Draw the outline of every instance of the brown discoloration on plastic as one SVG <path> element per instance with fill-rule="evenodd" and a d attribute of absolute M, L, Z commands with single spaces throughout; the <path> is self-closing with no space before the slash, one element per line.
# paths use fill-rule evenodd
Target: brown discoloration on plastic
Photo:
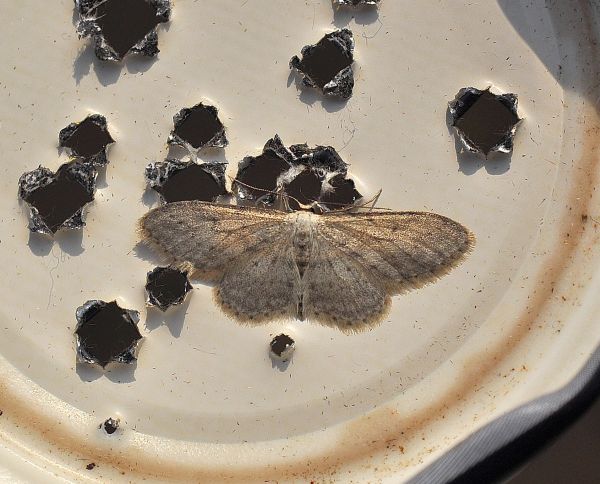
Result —
<path fill-rule="evenodd" d="M 186 464 L 157 460 L 155 456 L 112 449 L 101 449 L 88 442 L 79 441 L 57 422 L 40 413 L 30 401 L 17 400 L 7 385 L 0 383 L 0 406 L 4 411 L 4 418 L 25 429 L 37 432 L 58 451 L 79 458 L 84 458 L 132 475 L 175 481 L 188 480 L 214 482 L 222 480 L 246 482 L 253 480 L 267 481 L 294 477 L 307 479 L 317 476 L 330 476 L 349 463 L 359 464 L 372 456 L 388 452 L 397 456 L 402 454 L 400 449 L 409 448 L 411 440 L 421 436 L 429 424 L 434 423 L 471 395 L 512 351 L 530 334 L 533 324 L 552 297 L 553 287 L 568 268 L 584 232 L 585 225 L 581 223 L 582 215 L 589 213 L 588 207 L 593 191 L 600 144 L 600 120 L 597 112 L 588 112 L 584 120 L 585 137 L 584 152 L 572 173 L 572 190 L 565 202 L 569 207 L 560 225 L 562 235 L 561 242 L 548 257 L 543 270 L 538 276 L 537 288 L 525 310 L 514 326 L 505 332 L 506 338 L 467 364 L 457 380 L 442 398 L 409 415 L 401 415 L 391 408 L 381 408 L 347 425 L 344 435 L 335 447 L 308 460 L 290 457 L 285 467 L 254 466 L 243 469 L 196 467 Z"/>

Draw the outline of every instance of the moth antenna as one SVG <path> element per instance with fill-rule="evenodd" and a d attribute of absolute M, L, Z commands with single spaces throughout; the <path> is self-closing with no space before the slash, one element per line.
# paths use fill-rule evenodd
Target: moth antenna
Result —
<path fill-rule="evenodd" d="M 294 197 L 284 193 L 276 191 L 263 189 L 247 184 L 236 179 L 228 175 L 227 176 L 232 184 L 234 183 L 239 184 L 251 189 L 263 192 L 272 194 L 276 196 L 280 196 L 284 198 L 286 208 L 289 209 L 289 204 L 287 203 L 287 199 L 291 199 L 295 201 L 298 205 L 302 207 L 304 206 L 299 200 Z"/>
<path fill-rule="evenodd" d="M 382 192 L 381 188 L 373 197 L 362 204 L 358 205 L 357 208 L 363 208 L 368 206 L 369 207 L 369 211 L 379 210 L 386 211 L 392 211 L 392 209 L 385 207 L 376 207 L 375 205 L 379 199 Z"/>
<path fill-rule="evenodd" d="M 302 204 L 298 199 L 288 194 L 280 192 L 258 188 L 240 181 L 228 175 L 226 176 L 232 184 L 235 183 L 242 185 L 248 188 L 282 197 L 284 201 L 284 205 L 287 210 L 291 211 L 287 200 L 290 199 L 294 200 L 299 206 L 304 207 L 307 205 Z M 329 202 L 328 205 L 339 205 L 344 207 L 335 211 L 339 212 L 350 211 L 350 210 L 357 209 L 370 205 L 369 211 L 376 210 L 380 210 L 391 211 L 391 209 L 382 207 L 375 207 L 376 204 L 382 192 L 381 188 L 374 197 L 361 204 L 348 206 L 345 204 L 334 202 Z M 312 200 L 313 203 L 319 204 L 317 200 Z"/>
<path fill-rule="evenodd" d="M 382 190 L 381 188 L 373 198 L 372 197 L 372 201 L 369 212 L 370 211 L 372 211 L 375 209 L 375 205 L 378 201 L 382 192 Z M 369 204 L 371 202 L 366 202 L 366 204 Z"/>
<path fill-rule="evenodd" d="M 392 211 L 392 209 L 384 207 L 375 207 L 375 203 L 376 204 L 382 192 L 381 188 L 375 196 L 368 200 L 362 203 L 349 206 L 345 206 L 345 207 L 333 212 L 344 212 L 362 208 L 366 207 L 370 205 L 369 211 L 379 210 L 386 211 Z M 345 205 L 331 202 L 327 204 L 334 205 Z"/>

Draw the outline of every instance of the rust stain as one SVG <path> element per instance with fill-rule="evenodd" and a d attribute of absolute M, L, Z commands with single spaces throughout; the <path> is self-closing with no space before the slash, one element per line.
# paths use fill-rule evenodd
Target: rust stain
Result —
<path fill-rule="evenodd" d="M 222 467 L 202 468 L 161 460 L 147 454 L 137 454 L 117 449 L 101 449 L 88 442 L 78 440 L 57 422 L 41 413 L 30 401 L 19 400 L 6 383 L 0 382 L 0 407 L 3 411 L 2 419 L 9 419 L 12 424 L 35 434 L 54 447 L 54 452 L 65 454 L 74 459 L 89 462 L 94 461 L 99 468 L 111 468 L 128 477 L 158 479 L 174 481 L 217 482 L 277 481 L 283 479 L 302 479 L 309 482 L 311 478 L 332 479 L 346 464 L 366 462 L 370 456 L 385 454 L 403 454 L 410 441 L 421 437 L 427 426 L 435 422 L 478 389 L 497 367 L 498 363 L 509 355 L 534 329 L 533 324 L 551 298 L 554 286 L 568 268 L 582 237 L 590 210 L 588 209 L 594 190 L 600 143 L 600 117 L 596 109 L 590 108 L 583 114 L 582 124 L 585 128 L 583 155 L 576 163 L 568 201 L 571 207 L 560 222 L 563 243 L 547 257 L 545 267 L 537 277 L 537 291 L 532 295 L 527 307 L 505 339 L 467 364 L 455 385 L 441 398 L 409 416 L 402 416 L 392 409 L 380 408 L 347 425 L 344 435 L 335 446 L 317 457 L 306 459 L 290 457 L 283 467 L 259 465 L 240 469 Z M 598 46 L 594 45 L 588 58 L 598 58 Z M 580 2 L 584 19 L 588 2 Z M 593 75 L 588 72 L 588 78 L 598 79 L 598 72 Z M 597 69 L 592 62 L 586 64 L 588 69 Z M 12 440 L 10 435 L 5 434 L 6 440 Z M 600 89 L 593 90 L 595 97 Z"/>
<path fill-rule="evenodd" d="M 427 426 L 441 418 L 452 408 L 468 398 L 497 367 L 498 363 L 513 351 L 532 330 L 533 324 L 552 296 L 553 286 L 568 267 L 586 226 L 581 223 L 582 217 L 589 212 L 588 207 L 592 195 L 600 143 L 600 119 L 597 112 L 591 111 L 583 117 L 586 128 L 583 158 L 578 161 L 569 199 L 570 207 L 561 223 L 562 242 L 548 258 L 544 270 L 537 276 L 538 288 L 513 329 L 506 338 L 466 365 L 458 381 L 443 397 L 409 416 L 402 416 L 394 410 L 384 408 L 376 410 L 348 425 L 337 446 L 310 460 L 290 458 L 284 467 L 255 466 L 244 469 L 204 468 L 158 460 L 150 455 L 134 455 L 114 449 L 99 449 L 92 444 L 74 439 L 61 425 L 39 413 L 28 401 L 19 401 L 12 395 L 9 387 L 0 383 L 0 407 L 4 412 L 3 418 L 9 418 L 17 425 L 30 430 L 34 429 L 59 451 L 77 458 L 93 461 L 100 467 L 104 465 L 118 470 L 128 475 L 174 481 L 216 482 L 225 480 L 235 482 L 263 481 L 296 478 L 308 479 L 317 476 L 333 478 L 346 464 L 363 462 L 371 456 L 386 453 L 402 454 L 411 440 L 419 438 Z"/>

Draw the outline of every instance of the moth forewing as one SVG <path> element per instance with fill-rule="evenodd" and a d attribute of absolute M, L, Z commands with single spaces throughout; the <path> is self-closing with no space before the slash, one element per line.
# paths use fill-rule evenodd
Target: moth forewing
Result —
<path fill-rule="evenodd" d="M 456 266 L 473 247 L 475 239 L 468 229 L 453 220 L 433 213 L 411 212 L 328 213 L 324 215 L 301 212 L 290 213 L 251 207 L 225 206 L 207 202 L 192 201 L 171 203 L 152 210 L 140 220 L 142 238 L 178 264 L 190 264 L 201 281 L 208 278 L 216 283 L 215 299 L 227 314 L 238 321 L 254 324 L 282 318 L 307 318 L 312 321 L 352 331 L 375 325 L 387 311 L 391 295 L 417 288 L 436 280 Z"/>

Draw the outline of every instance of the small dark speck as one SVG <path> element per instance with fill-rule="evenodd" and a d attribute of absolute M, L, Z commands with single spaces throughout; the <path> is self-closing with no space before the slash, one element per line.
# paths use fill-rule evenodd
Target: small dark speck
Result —
<path fill-rule="evenodd" d="M 274 337 L 270 343 L 270 351 L 271 357 L 282 361 L 286 361 L 290 359 L 295 349 L 295 341 L 289 336 L 285 334 L 280 334 Z"/>
<path fill-rule="evenodd" d="M 93 470 L 96 466 L 96 464 L 92 462 L 92 463 L 87 464 L 86 467 L 87 470 Z"/>
<path fill-rule="evenodd" d="M 106 433 L 110 435 L 114 434 L 119 427 L 119 420 L 117 419 L 110 418 L 103 422 L 100 427 L 103 428 Z"/>

